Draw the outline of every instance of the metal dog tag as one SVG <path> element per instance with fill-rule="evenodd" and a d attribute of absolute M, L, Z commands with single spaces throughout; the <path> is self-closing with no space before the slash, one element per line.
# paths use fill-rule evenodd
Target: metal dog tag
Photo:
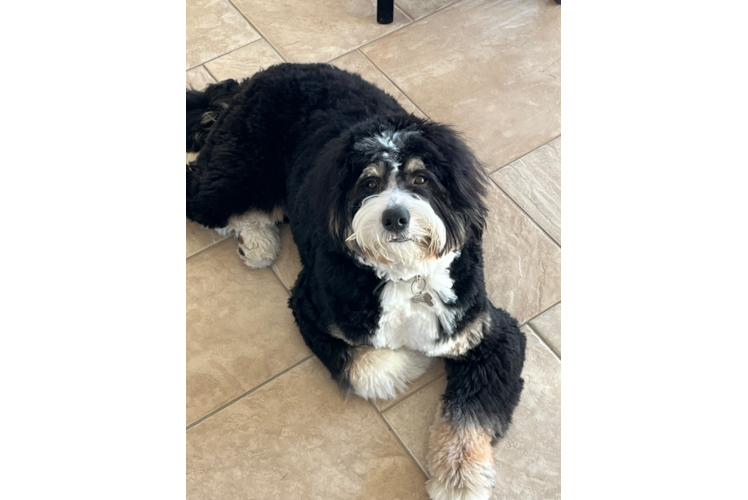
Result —
<path fill-rule="evenodd" d="M 424 303 L 429 306 L 433 306 L 432 296 L 428 293 L 421 293 L 416 295 L 411 299 L 414 303 L 418 303 L 420 302 Z"/>
<path fill-rule="evenodd" d="M 429 293 L 423 293 L 426 288 L 426 280 L 419 275 L 417 275 L 411 285 L 411 292 L 415 295 L 410 299 L 415 303 L 424 303 L 429 306 L 433 306 L 433 302 L 432 297 Z"/>

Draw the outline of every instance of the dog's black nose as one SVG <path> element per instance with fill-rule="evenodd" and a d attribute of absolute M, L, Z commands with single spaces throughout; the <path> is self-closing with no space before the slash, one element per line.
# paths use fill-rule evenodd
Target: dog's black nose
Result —
<path fill-rule="evenodd" d="M 409 212 L 402 206 L 399 205 L 385 210 L 382 216 L 382 223 L 385 229 L 391 232 L 397 233 L 407 228 L 410 218 Z"/>

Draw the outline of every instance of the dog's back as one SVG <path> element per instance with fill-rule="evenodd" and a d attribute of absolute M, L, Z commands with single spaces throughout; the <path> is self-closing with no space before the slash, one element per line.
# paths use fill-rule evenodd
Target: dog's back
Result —
<path fill-rule="evenodd" d="M 305 147 L 332 139 L 352 125 L 373 116 L 408 115 L 395 99 L 358 76 L 326 64 L 290 64 L 284 63 L 268 68 L 243 81 L 228 80 L 208 86 L 204 91 L 187 90 L 187 152 L 200 152 L 197 161 L 189 164 L 187 171 L 187 202 L 189 218 L 209 227 L 222 227 L 227 225 L 231 216 L 255 210 L 269 213 L 284 205 L 288 170 L 304 153 Z M 213 194 L 219 191 L 223 194 L 219 199 Z"/>

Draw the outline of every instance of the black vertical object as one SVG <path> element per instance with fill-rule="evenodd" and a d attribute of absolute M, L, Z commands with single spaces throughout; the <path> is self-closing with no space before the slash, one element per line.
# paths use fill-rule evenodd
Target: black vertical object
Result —
<path fill-rule="evenodd" d="M 393 22 L 394 4 L 394 0 L 377 0 L 377 22 L 380 24 L 389 24 Z"/>

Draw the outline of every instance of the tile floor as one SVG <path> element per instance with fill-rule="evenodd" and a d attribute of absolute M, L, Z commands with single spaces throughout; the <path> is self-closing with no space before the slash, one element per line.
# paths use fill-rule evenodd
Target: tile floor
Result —
<path fill-rule="evenodd" d="M 560 218 L 560 7 L 552 0 L 396 0 L 394 23 L 385 26 L 375 23 L 375 0 L 187 0 L 187 84 L 199 89 L 220 79 L 248 77 L 261 68 L 281 62 L 327 62 L 357 73 L 395 97 L 410 112 L 455 125 L 479 155 L 491 179 L 489 226 L 484 240 L 488 291 L 494 303 L 516 315 L 528 337 L 525 390 L 511 430 L 495 449 L 498 484 L 494 499 L 548 499 L 560 497 L 560 399 L 561 393 Z M 426 499 L 424 462 L 429 426 L 445 382 L 443 363 L 439 362 L 395 400 L 369 403 L 358 398 L 343 400 L 328 374 L 303 343 L 285 302 L 301 265 L 287 224 L 281 228 L 283 254 L 269 269 L 249 270 L 235 256 L 235 241 L 187 221 L 187 482 L 189 499 L 384 499 Z"/>

